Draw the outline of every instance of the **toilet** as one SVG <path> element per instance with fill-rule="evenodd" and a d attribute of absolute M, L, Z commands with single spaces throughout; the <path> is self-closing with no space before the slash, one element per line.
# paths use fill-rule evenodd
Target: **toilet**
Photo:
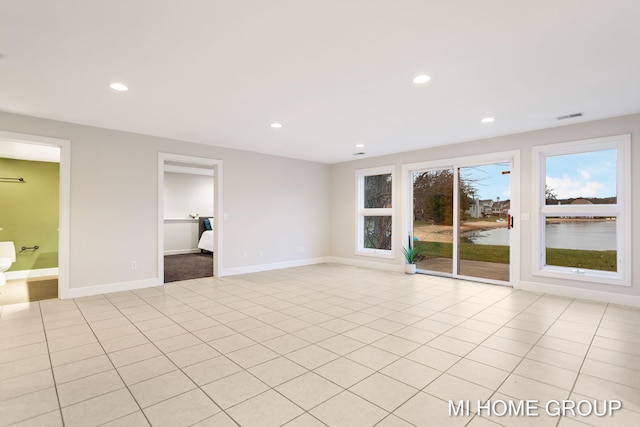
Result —
<path fill-rule="evenodd" d="M 16 254 L 15 249 L 14 242 L 8 241 L 0 242 L 0 286 L 6 285 L 6 278 L 5 273 L 11 266 L 16 260 Z"/>

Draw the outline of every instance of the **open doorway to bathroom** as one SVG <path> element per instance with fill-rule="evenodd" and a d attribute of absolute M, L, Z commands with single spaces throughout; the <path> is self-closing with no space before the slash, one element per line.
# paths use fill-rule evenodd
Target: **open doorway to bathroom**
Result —
<path fill-rule="evenodd" d="M 164 283 L 216 276 L 216 267 L 219 257 L 218 245 L 221 228 L 218 224 L 216 213 L 220 211 L 219 206 L 221 198 L 218 190 L 222 165 L 216 160 L 160 153 L 159 169 L 159 248 L 159 277 Z"/>
<path fill-rule="evenodd" d="M 68 165 L 63 163 L 63 151 L 69 148 L 65 141 L 0 132 L 0 206 L 0 241 L 5 242 L 4 247 L 10 247 L 15 256 L 4 274 L 6 280 L 4 286 L 0 287 L 0 305 L 13 304 L 62 297 L 68 287 L 66 280 L 66 270 L 61 264 L 66 265 L 68 247 L 66 235 L 66 227 L 68 216 L 68 206 L 62 199 L 68 200 Z"/>

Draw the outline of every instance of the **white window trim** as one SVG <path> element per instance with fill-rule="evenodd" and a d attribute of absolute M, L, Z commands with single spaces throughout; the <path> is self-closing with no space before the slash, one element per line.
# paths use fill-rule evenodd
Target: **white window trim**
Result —
<path fill-rule="evenodd" d="M 396 184 L 395 169 L 395 165 L 388 166 L 356 170 L 356 241 L 355 245 L 356 249 L 355 254 L 357 255 L 391 259 L 395 258 L 396 223 L 395 218 L 396 201 L 395 188 Z M 391 174 L 392 186 L 392 208 L 364 208 L 364 180 L 365 176 L 382 175 L 385 174 Z M 391 216 L 392 226 L 391 250 L 376 249 L 364 248 L 364 220 L 365 216 Z"/>
<path fill-rule="evenodd" d="M 533 147 L 533 192 L 534 196 L 533 215 L 533 234 L 534 246 L 532 267 L 534 275 L 621 286 L 631 286 L 632 241 L 631 236 L 631 147 L 631 136 L 627 134 L 607 137 L 553 144 Z M 566 215 L 568 211 L 571 215 L 600 216 L 611 215 L 616 216 L 618 271 L 612 272 L 545 265 L 545 238 L 543 222 L 547 216 Z M 586 205 L 564 206 L 546 205 L 545 195 L 546 173 L 546 157 L 552 155 L 563 155 L 606 150 L 617 149 L 616 176 L 617 205 Z"/>

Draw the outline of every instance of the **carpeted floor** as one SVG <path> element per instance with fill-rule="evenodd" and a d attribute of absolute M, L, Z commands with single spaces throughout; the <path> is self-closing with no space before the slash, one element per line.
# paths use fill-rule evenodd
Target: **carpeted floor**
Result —
<path fill-rule="evenodd" d="M 166 283 L 184 280 L 213 276 L 213 254 L 209 252 L 204 253 L 184 254 L 164 256 L 164 282 Z"/>

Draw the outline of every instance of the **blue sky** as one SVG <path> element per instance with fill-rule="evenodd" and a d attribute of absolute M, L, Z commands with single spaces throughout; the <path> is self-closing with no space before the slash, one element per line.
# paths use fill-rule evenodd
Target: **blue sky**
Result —
<path fill-rule="evenodd" d="M 476 196 L 483 200 L 488 199 L 494 200 L 498 197 L 502 200 L 507 200 L 511 198 L 510 193 L 510 174 L 502 174 L 503 171 L 510 171 L 511 167 L 510 163 L 494 164 L 461 168 L 461 174 L 463 179 L 470 179 L 474 181 L 473 185 L 477 191 Z"/>
<path fill-rule="evenodd" d="M 616 150 L 605 150 L 601 151 L 547 157 L 546 166 L 546 183 L 560 199 L 584 197 L 611 197 L 616 196 Z"/>
<path fill-rule="evenodd" d="M 605 150 L 601 151 L 547 157 L 546 164 L 546 183 L 560 199 L 584 197 L 611 197 L 616 196 L 616 150 Z M 510 170 L 510 163 L 502 163 L 470 167 L 464 167 L 461 171 L 463 179 L 470 179 L 475 181 L 473 185 L 477 190 L 476 196 L 482 199 L 489 199 L 494 200 L 498 197 L 502 200 L 510 199 L 510 175 L 503 175 L 502 172 Z"/>

